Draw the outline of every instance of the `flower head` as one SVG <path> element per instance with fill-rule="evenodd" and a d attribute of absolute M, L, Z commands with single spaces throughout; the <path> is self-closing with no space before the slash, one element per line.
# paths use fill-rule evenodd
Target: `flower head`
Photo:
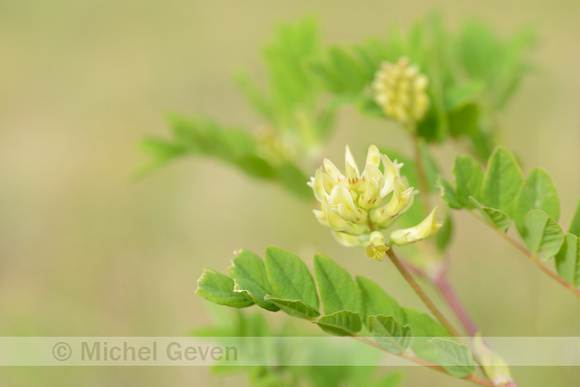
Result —
<path fill-rule="evenodd" d="M 329 159 L 324 159 L 322 165 L 308 184 L 313 190 L 316 198 L 321 204 L 319 210 L 314 210 L 314 214 L 321 224 L 331 229 L 338 242 L 347 246 L 361 246 L 367 248 L 367 254 L 375 260 L 380 260 L 388 248 L 380 231 L 391 226 L 395 220 L 409 208 L 413 202 L 414 190 L 409 184 L 405 176 L 401 176 L 400 171 L 403 165 L 389 159 L 387 155 L 381 154 L 376 146 L 371 145 L 368 150 L 365 166 L 361 173 L 348 146 L 346 148 L 345 172 L 340 171 Z"/>
<path fill-rule="evenodd" d="M 386 115 L 394 119 L 407 127 L 411 126 L 418 122 L 423 118 L 429 107 L 429 98 L 427 94 L 428 80 L 424 74 L 420 73 L 419 69 L 416 65 L 412 65 L 407 58 L 401 58 L 394 64 L 387 62 L 383 63 L 380 70 L 376 73 L 374 81 L 372 85 L 375 93 L 375 100 L 382 109 Z"/>

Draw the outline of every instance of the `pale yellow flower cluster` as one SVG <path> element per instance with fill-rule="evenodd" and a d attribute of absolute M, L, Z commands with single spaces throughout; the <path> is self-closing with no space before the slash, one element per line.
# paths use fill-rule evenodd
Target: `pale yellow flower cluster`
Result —
<path fill-rule="evenodd" d="M 427 93 L 428 79 L 424 74 L 420 73 L 419 69 L 416 65 L 412 65 L 407 58 L 402 58 L 394 64 L 387 62 L 383 63 L 380 70 L 376 73 L 374 81 L 372 85 L 376 102 L 381 107 L 385 114 L 410 129 L 424 117 L 429 107 L 429 99 Z"/>
<path fill-rule="evenodd" d="M 377 260 L 381 260 L 387 250 L 386 243 L 380 230 L 390 227 L 399 216 L 409 209 L 413 201 L 414 188 L 409 186 L 407 179 L 399 173 L 403 164 L 391 161 L 387 155 L 380 153 L 376 146 L 371 145 L 368 150 L 364 171 L 360 171 L 347 145 L 346 150 L 346 162 L 344 175 L 329 159 L 324 159 L 323 164 L 308 184 L 313 189 L 315 197 L 321 204 L 320 210 L 314 210 L 314 214 L 321 224 L 331 229 L 337 240 L 342 244 L 348 246 L 361 246 L 367 248 L 367 255 Z M 435 232 L 442 225 L 435 221 L 436 209 L 430 216 L 418 226 L 420 229 L 409 232 L 405 230 L 394 231 L 391 235 L 391 243 L 408 244 L 427 237 Z M 429 218 L 432 223 L 426 231 L 424 224 Z"/>

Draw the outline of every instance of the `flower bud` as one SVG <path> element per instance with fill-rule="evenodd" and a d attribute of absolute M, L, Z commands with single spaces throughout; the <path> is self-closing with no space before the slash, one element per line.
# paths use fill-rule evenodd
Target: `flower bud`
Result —
<path fill-rule="evenodd" d="M 422 240 L 434 234 L 444 224 L 441 222 L 437 222 L 436 218 L 438 207 L 436 206 L 428 216 L 420 223 L 412 228 L 395 230 L 390 234 L 391 243 L 402 246 Z"/>
<path fill-rule="evenodd" d="M 384 236 L 379 232 L 375 231 L 370 234 L 369 240 L 370 244 L 367 246 L 366 250 L 367 256 L 375 261 L 382 261 L 386 252 L 390 249 L 386 246 Z"/>
<path fill-rule="evenodd" d="M 504 385 L 513 382 L 508 366 L 504 360 L 500 356 L 495 353 L 484 343 L 480 333 L 478 333 L 473 339 L 473 346 L 476 353 L 481 360 L 484 370 L 496 386 Z"/>
<path fill-rule="evenodd" d="M 382 108 L 386 115 L 406 126 L 410 126 L 421 120 L 425 115 L 429 107 L 429 99 L 427 94 L 428 80 L 426 76 L 420 73 L 418 67 L 410 64 L 408 58 L 402 58 L 395 64 L 384 62 L 380 70 L 376 73 L 374 81 L 372 85 L 375 93 L 375 101 Z"/>

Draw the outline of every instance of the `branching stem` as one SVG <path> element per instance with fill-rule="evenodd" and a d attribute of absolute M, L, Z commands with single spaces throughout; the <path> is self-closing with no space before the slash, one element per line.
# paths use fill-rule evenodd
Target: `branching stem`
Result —
<path fill-rule="evenodd" d="M 412 354 L 403 352 L 398 354 L 392 354 L 400 357 L 431 369 L 445 374 L 453 377 L 453 375 L 449 374 L 443 367 L 420 358 Z M 485 386 L 494 386 L 494 383 L 482 378 L 475 375 L 471 375 L 465 378 L 461 378 L 464 380 L 469 381 L 475 384 Z M 391 353 L 387 351 L 372 340 L 368 338 L 356 334 L 352 337 L 364 343 L 386 352 Z"/>
<path fill-rule="evenodd" d="M 471 214 L 498 233 L 500 236 L 517 249 L 537 266 L 545 273 L 575 294 L 576 296 L 580 298 L 580 288 L 577 288 L 572 284 L 566 281 L 557 274 L 551 270 L 538 259 L 528 250 L 518 242 L 508 235 L 500 230 L 494 227 L 483 219 L 474 213 L 470 211 Z"/>

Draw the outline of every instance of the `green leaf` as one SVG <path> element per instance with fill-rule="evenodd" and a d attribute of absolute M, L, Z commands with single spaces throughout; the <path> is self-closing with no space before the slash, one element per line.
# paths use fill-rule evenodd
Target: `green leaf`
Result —
<path fill-rule="evenodd" d="M 459 109 L 467 105 L 476 102 L 481 97 L 485 90 L 485 83 L 480 80 L 471 80 L 464 83 L 452 85 L 445 91 L 445 103 L 447 110 L 451 111 L 452 110 Z"/>
<path fill-rule="evenodd" d="M 566 234 L 564 241 L 560 250 L 555 258 L 556 264 L 556 268 L 560 276 L 569 283 L 575 286 L 580 286 L 580 240 L 576 235 L 570 234 Z"/>
<path fill-rule="evenodd" d="M 451 208 L 458 209 L 462 209 L 464 206 L 459 200 L 456 194 L 455 189 L 447 180 L 440 176 L 438 180 L 438 184 L 441 190 L 442 199 L 446 201 Z"/>
<path fill-rule="evenodd" d="M 317 325 L 326 332 L 332 334 L 339 336 L 351 336 L 358 332 L 362 329 L 362 323 L 359 314 L 350 311 L 342 310 L 344 311 L 339 311 L 332 314 L 321 317 L 316 322 Z"/>
<path fill-rule="evenodd" d="M 543 211 L 553 219 L 557 221 L 560 213 L 560 205 L 558 196 L 555 187 L 550 178 L 544 170 L 540 169 L 535 169 L 529 175 L 520 188 L 515 200 L 514 211 L 514 219 L 519 230 L 521 231 L 523 227 L 523 219 L 528 212 L 533 209 L 539 209 Z"/>
<path fill-rule="evenodd" d="M 363 75 L 360 67 L 356 62 L 349 54 L 342 49 L 337 47 L 331 47 L 329 51 L 329 55 L 333 68 L 334 72 L 337 76 L 337 77 L 343 85 L 343 91 L 356 92 L 361 90 L 365 85 L 364 73 Z"/>
<path fill-rule="evenodd" d="M 243 171 L 247 174 L 254 177 L 267 179 L 274 177 L 274 169 L 269 162 L 262 158 L 258 156 L 252 155 L 244 155 L 237 158 L 236 165 Z"/>
<path fill-rule="evenodd" d="M 428 315 L 411 308 L 403 308 L 405 316 L 405 320 L 411 329 L 414 337 L 412 345 L 413 352 L 418 356 L 426 360 L 433 362 L 437 362 L 438 358 L 433 347 L 427 342 L 427 338 L 440 337 L 450 337 L 450 333 L 440 324 Z"/>
<path fill-rule="evenodd" d="M 274 114 L 272 110 L 271 102 L 263 91 L 258 87 L 256 82 L 245 72 L 238 71 L 235 75 L 235 79 L 241 90 L 257 113 L 270 122 L 275 122 Z"/>
<path fill-rule="evenodd" d="M 449 211 L 448 212 L 441 228 L 437 233 L 435 237 L 436 241 L 436 245 L 439 250 L 444 251 L 450 242 L 452 238 L 453 232 L 453 222 L 451 217 Z"/>
<path fill-rule="evenodd" d="M 526 245 L 536 257 L 539 253 L 543 253 L 542 259 L 546 260 L 552 257 L 559 252 L 564 240 L 563 232 L 558 223 L 551 218 L 543 211 L 534 209 L 528 212 L 523 221 L 522 233 L 521 235 Z"/>
<path fill-rule="evenodd" d="M 388 295 L 381 287 L 371 280 L 363 277 L 357 276 L 356 279 L 362 294 L 364 311 L 363 320 L 366 324 L 368 316 L 373 315 L 393 315 L 399 322 L 406 323 L 406 317 L 404 312 L 395 299 Z"/>
<path fill-rule="evenodd" d="M 411 330 L 408 325 L 403 325 L 396 320 L 393 316 L 375 315 L 368 317 L 368 325 L 371 333 L 374 337 L 374 340 L 383 348 L 390 352 L 397 354 L 402 352 L 410 346 L 412 341 L 412 337 Z"/>
<path fill-rule="evenodd" d="M 404 375 L 401 373 L 391 371 L 388 375 L 381 380 L 376 386 L 377 387 L 398 387 L 403 385 Z"/>
<path fill-rule="evenodd" d="M 321 314 L 315 309 L 304 303 L 303 301 L 299 300 L 286 299 L 274 297 L 267 295 L 265 298 L 265 300 L 275 304 L 278 306 L 288 314 L 294 317 L 305 318 L 303 319 L 311 320 L 315 318 Z"/>
<path fill-rule="evenodd" d="M 314 272 L 325 314 L 330 314 L 338 311 L 345 310 L 356 312 L 362 311 L 362 298 L 361 291 L 348 272 L 331 259 L 321 254 L 317 254 L 314 258 Z"/>
<path fill-rule="evenodd" d="M 503 147 L 497 147 L 492 154 L 488 162 L 487 169 L 483 179 L 481 201 L 485 206 L 503 211 L 509 216 L 513 216 L 513 205 L 515 197 L 523 180 L 520 168 L 513 154 Z"/>
<path fill-rule="evenodd" d="M 500 39 L 491 27 L 479 21 L 469 21 L 461 31 L 458 50 L 466 72 L 470 77 L 484 80 L 487 86 L 486 98 L 494 109 L 499 109 L 503 107 L 518 85 L 526 69 L 525 63 L 523 59 L 525 52 L 529 47 L 532 40 L 530 34 L 526 32 L 517 34 L 509 39 Z"/>
<path fill-rule="evenodd" d="M 568 232 L 577 236 L 580 236 L 580 201 L 579 199 L 577 206 L 577 208 L 570 225 Z"/>
<path fill-rule="evenodd" d="M 297 196 L 303 199 L 312 199 L 313 195 L 311 188 L 306 185 L 309 179 L 297 166 L 289 162 L 285 162 L 275 168 L 274 174 L 279 182 L 289 191 L 293 193 Z"/>
<path fill-rule="evenodd" d="M 272 296 L 281 299 L 302 301 L 313 309 L 318 311 L 319 302 L 317 292 L 314 281 L 304 262 L 297 256 L 287 251 L 277 247 L 270 247 L 266 249 L 265 258 L 266 273 L 274 293 Z"/>
<path fill-rule="evenodd" d="M 452 375 L 459 378 L 463 378 L 474 374 L 475 370 L 474 362 L 472 354 L 466 346 L 451 340 L 438 338 L 429 339 L 429 343 L 434 347 L 439 361 L 437 362 L 441 365 Z"/>
<path fill-rule="evenodd" d="M 203 273 L 198 282 L 198 287 L 195 293 L 208 300 L 217 304 L 224 305 L 232 307 L 241 308 L 250 306 L 254 304 L 253 300 L 246 294 L 238 292 L 234 292 L 234 281 L 230 278 L 209 268 L 205 268 Z"/>
<path fill-rule="evenodd" d="M 437 181 L 439 174 L 439 169 L 434 159 L 429 151 L 427 144 L 423 141 L 419 141 L 419 151 L 422 158 L 423 163 L 428 184 L 430 192 L 437 190 Z"/>
<path fill-rule="evenodd" d="M 503 212 L 499 210 L 492 208 L 482 206 L 477 200 L 470 196 L 470 202 L 472 207 L 480 213 L 484 220 L 494 227 L 505 233 L 509 228 L 511 224 L 511 220 L 509 216 Z"/>
<path fill-rule="evenodd" d="M 474 104 L 468 104 L 449 112 L 449 133 L 454 136 L 469 135 L 475 133 L 478 129 L 480 109 L 478 105 Z"/>
<path fill-rule="evenodd" d="M 463 207 L 472 207 L 469 198 L 471 196 L 477 199 L 480 198 L 481 185 L 483 180 L 483 171 L 476 160 L 469 156 L 457 156 L 453 168 L 453 173 L 455 177 L 456 187 L 456 194 L 457 200 L 461 203 Z"/>
<path fill-rule="evenodd" d="M 243 249 L 232 261 L 232 265 L 229 269 L 230 276 L 234 279 L 235 287 L 235 291 L 242 291 L 248 294 L 257 305 L 269 311 L 278 311 L 280 308 L 271 302 L 264 300 L 265 295 L 274 293 L 268 280 L 264 263 L 258 256 L 251 252 Z"/>

